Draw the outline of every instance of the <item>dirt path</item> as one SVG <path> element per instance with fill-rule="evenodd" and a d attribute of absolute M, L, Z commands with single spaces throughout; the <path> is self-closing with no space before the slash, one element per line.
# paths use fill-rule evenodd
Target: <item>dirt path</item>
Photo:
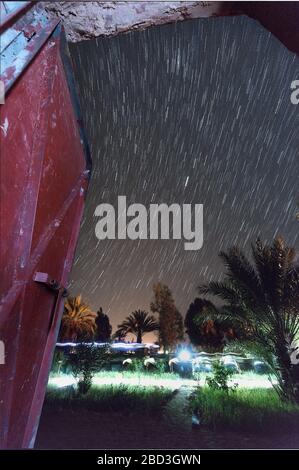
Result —
<path fill-rule="evenodd" d="M 164 419 L 168 422 L 170 426 L 174 426 L 176 429 L 180 429 L 187 433 L 191 433 L 191 414 L 188 410 L 188 400 L 193 388 L 185 386 L 181 386 L 171 401 L 165 406 Z"/>

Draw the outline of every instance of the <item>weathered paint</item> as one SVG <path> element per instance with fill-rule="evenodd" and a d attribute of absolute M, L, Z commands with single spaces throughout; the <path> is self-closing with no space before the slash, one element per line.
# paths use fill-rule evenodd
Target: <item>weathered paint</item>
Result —
<path fill-rule="evenodd" d="M 34 58 L 55 28 L 58 24 L 58 20 L 53 20 L 49 21 L 43 9 L 40 5 L 30 11 L 24 16 L 17 20 L 13 25 L 2 32 L 1 37 L 0 51 L 1 67 L 1 79 L 4 83 L 5 91 L 7 93 L 18 77 Z"/>
<path fill-rule="evenodd" d="M 22 15 L 29 9 L 30 9 L 33 3 L 32 1 L 0 1 L 0 31 L 14 23 L 18 17 Z"/>
<path fill-rule="evenodd" d="M 0 340 L 5 344 L 5 364 L 0 366 L 0 448 L 24 448 L 33 446 L 40 415 L 63 306 L 63 298 L 74 254 L 89 176 L 90 164 L 84 151 L 85 141 L 80 122 L 65 41 L 59 25 L 54 30 L 52 25 L 39 30 L 44 40 L 31 50 L 24 67 L 13 71 L 13 81 L 9 83 L 5 104 L 0 107 L 1 161 L 1 204 L 0 223 L 1 233 L 0 256 L 1 283 L 0 288 Z M 21 21 L 30 26 L 31 11 Z"/>

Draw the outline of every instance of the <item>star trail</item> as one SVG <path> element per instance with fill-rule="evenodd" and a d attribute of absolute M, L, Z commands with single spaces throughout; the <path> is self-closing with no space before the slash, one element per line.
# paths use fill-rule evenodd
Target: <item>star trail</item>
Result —
<path fill-rule="evenodd" d="M 110 39 L 104 38 L 71 45 L 86 131 L 89 139 L 93 162 L 93 170 L 70 286 L 71 294 L 80 294 L 95 310 L 102 306 L 109 316 L 114 327 L 133 310 L 140 308 L 148 310 L 152 294 L 152 284 L 160 280 L 171 287 L 177 305 L 183 315 L 195 297 L 197 284 L 221 277 L 224 268 L 218 258 L 218 252 L 235 244 L 247 251 L 258 236 L 268 242 L 281 233 L 290 245 L 299 248 L 299 225 L 296 217 L 299 171 L 299 107 L 292 104 L 290 98 L 291 81 L 299 78 L 299 59 L 256 22 L 244 17 L 193 20 L 131 33 Z M 129 204 L 204 204 L 204 246 L 199 251 L 184 251 L 184 240 L 98 240 L 95 235 L 95 207 L 102 203 L 117 204 L 118 195 L 125 195 Z"/>

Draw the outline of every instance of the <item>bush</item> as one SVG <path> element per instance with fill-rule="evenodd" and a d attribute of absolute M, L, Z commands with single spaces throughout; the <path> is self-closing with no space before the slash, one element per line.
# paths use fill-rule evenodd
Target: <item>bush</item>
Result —
<path fill-rule="evenodd" d="M 157 360 L 155 366 L 158 373 L 158 374 L 162 374 L 161 375 L 169 371 L 169 367 L 168 362 L 166 359 L 159 359 L 161 360 Z"/>
<path fill-rule="evenodd" d="M 276 393 L 273 389 L 238 389 L 233 392 L 229 392 L 218 389 L 203 387 L 196 390 L 190 397 L 190 405 L 193 412 L 199 415 L 202 424 L 215 430 L 227 430 L 257 432 L 264 432 L 276 430 L 280 432 L 284 430 L 288 431 L 299 430 L 299 406 L 297 405 L 281 401 Z"/>
<path fill-rule="evenodd" d="M 92 384 L 92 379 L 96 372 L 100 371 L 107 360 L 107 350 L 104 348 L 100 348 L 96 347 L 95 348 L 93 344 L 83 343 L 78 344 L 78 345 L 73 353 L 69 355 L 68 360 L 73 375 L 78 381 L 78 390 L 79 394 L 86 394 L 90 388 Z"/>
<path fill-rule="evenodd" d="M 132 361 L 132 362 L 129 367 L 129 371 L 130 370 L 133 372 L 137 372 L 135 373 L 140 374 L 145 371 L 144 360 L 143 358 L 134 358 Z"/>
<path fill-rule="evenodd" d="M 230 391 L 228 390 L 233 390 L 237 387 L 236 386 L 235 384 L 232 388 L 228 385 L 228 381 L 231 376 L 235 374 L 233 370 L 226 367 L 222 364 L 219 362 L 215 362 L 213 365 L 213 375 L 212 377 L 208 377 L 207 376 L 206 381 L 209 387 L 214 390 L 220 390 L 227 393 Z"/>

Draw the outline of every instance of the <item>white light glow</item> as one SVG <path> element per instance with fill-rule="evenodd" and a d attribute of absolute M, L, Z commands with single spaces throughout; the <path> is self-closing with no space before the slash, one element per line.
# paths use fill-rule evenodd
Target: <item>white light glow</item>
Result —
<path fill-rule="evenodd" d="M 183 362 L 187 362 L 190 361 L 192 356 L 190 351 L 185 349 L 185 350 L 180 351 L 178 355 L 179 360 Z"/>
<path fill-rule="evenodd" d="M 109 343 L 89 342 L 85 343 L 84 341 L 83 345 L 84 344 L 96 347 L 109 347 L 112 349 L 135 350 L 133 349 L 159 349 L 159 346 L 153 343 L 123 343 L 125 342 Z M 63 343 L 57 342 L 56 345 L 58 347 L 77 347 L 80 343 L 71 342 L 67 342 Z"/>

